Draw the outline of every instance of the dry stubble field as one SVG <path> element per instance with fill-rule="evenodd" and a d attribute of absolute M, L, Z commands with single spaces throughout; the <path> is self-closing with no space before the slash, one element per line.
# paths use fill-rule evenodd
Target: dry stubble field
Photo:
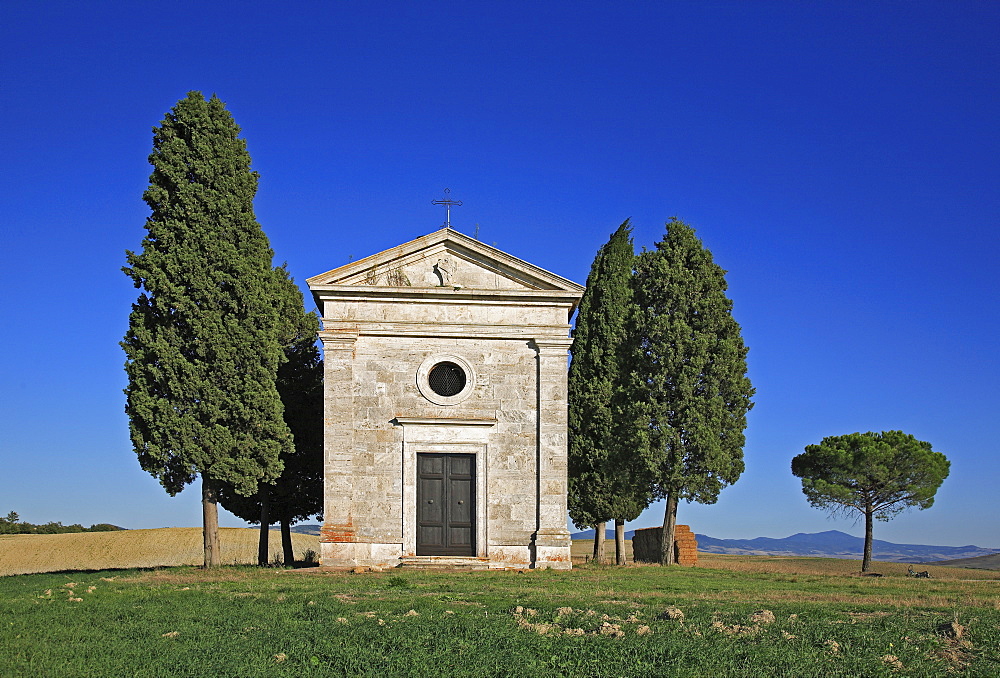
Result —
<path fill-rule="evenodd" d="M 0 576 L 57 571 L 144 568 L 201 564 L 203 560 L 202 528 L 160 528 L 142 530 L 44 535 L 0 535 Z M 254 564 L 257 560 L 258 530 L 247 528 L 220 528 L 222 555 L 224 564 Z M 307 549 L 318 551 L 318 536 L 292 534 L 295 557 L 300 560 Z M 271 554 L 281 552 L 280 533 L 271 530 L 269 544 Z"/>

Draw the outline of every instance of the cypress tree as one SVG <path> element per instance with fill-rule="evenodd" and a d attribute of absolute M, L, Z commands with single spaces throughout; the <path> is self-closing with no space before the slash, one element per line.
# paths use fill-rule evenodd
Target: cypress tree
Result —
<path fill-rule="evenodd" d="M 666 499 L 661 549 L 661 565 L 674 562 L 673 544 L 677 505 L 680 500 L 714 503 L 724 487 L 737 481 L 744 468 L 743 458 L 744 432 L 754 390 L 747 375 L 746 349 L 739 326 L 731 314 L 732 302 L 726 296 L 725 271 L 715 263 L 690 226 L 674 217 L 666 225 L 666 234 L 653 251 L 643 251 L 637 258 L 633 297 L 638 311 L 630 321 L 628 364 L 638 416 L 631 421 L 632 434 L 653 476 L 654 496 Z"/>
<path fill-rule="evenodd" d="M 630 401 L 618 396 L 622 382 L 621 349 L 625 341 L 626 320 L 632 301 L 630 282 L 635 257 L 630 223 L 627 219 L 611 236 L 595 257 L 580 304 L 573 335 L 572 358 L 568 379 L 568 443 L 569 488 L 568 506 L 571 519 L 578 527 L 591 526 L 595 529 L 594 560 L 602 561 L 606 521 L 616 519 L 616 562 L 624 564 L 623 526 L 625 521 L 635 519 L 648 504 L 648 488 L 641 473 L 636 473 L 634 467 L 634 448 L 620 434 L 618 422 Z"/>
<path fill-rule="evenodd" d="M 278 367 L 277 386 L 284 409 L 284 419 L 294 438 L 294 453 L 282 457 L 283 469 L 278 479 L 269 484 L 261 483 L 256 494 L 249 496 L 240 495 L 230 484 L 222 484 L 219 489 L 219 502 L 229 511 L 248 522 L 260 525 L 258 563 L 265 566 L 269 563 L 268 542 L 269 525 L 279 523 L 281 530 L 284 565 L 294 565 L 290 527 L 298 521 L 322 512 L 323 492 L 323 385 L 322 363 L 316 343 L 319 325 L 316 313 L 305 313 L 302 293 L 289 277 L 285 267 L 276 269 L 281 281 L 282 302 L 279 306 L 284 322 L 283 344 L 286 361 Z"/>
<path fill-rule="evenodd" d="M 124 271 L 142 291 L 133 307 L 123 343 L 128 381 L 126 406 L 132 442 L 142 468 L 157 477 L 170 496 L 201 476 L 206 566 L 218 566 L 217 487 L 225 481 L 245 496 L 257 492 L 259 483 L 272 482 L 281 472 L 281 455 L 291 450 L 291 436 L 282 416 L 282 404 L 274 381 L 283 355 L 280 339 L 279 278 L 272 266 L 273 252 L 252 211 L 259 176 L 250 169 L 250 157 L 235 121 L 216 96 L 206 101 L 200 92 L 191 92 L 168 112 L 154 132 L 150 182 L 143 198 L 151 209 L 141 253 L 128 252 Z"/>

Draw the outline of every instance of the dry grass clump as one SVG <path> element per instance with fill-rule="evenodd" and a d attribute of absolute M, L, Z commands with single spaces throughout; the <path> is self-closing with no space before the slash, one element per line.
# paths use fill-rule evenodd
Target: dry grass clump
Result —
<path fill-rule="evenodd" d="M 579 637 L 596 636 L 615 638 L 624 638 L 630 631 L 639 636 L 653 635 L 653 631 L 649 626 L 640 624 L 640 613 L 633 612 L 627 618 L 613 617 L 607 614 L 600 614 L 592 609 L 576 609 L 566 606 L 557 608 L 554 612 L 552 621 L 534 620 L 539 614 L 538 610 L 517 605 L 510 613 L 516 621 L 518 628 L 541 635 L 559 635 Z"/>
<path fill-rule="evenodd" d="M 0 576 L 56 571 L 143 568 L 163 566 L 196 565 L 203 563 L 202 528 L 160 528 L 147 530 L 41 535 L 0 535 Z M 220 528 L 220 536 L 223 564 L 256 564 L 259 530 L 253 528 Z M 294 553 L 301 554 L 307 549 L 319 550 L 317 536 L 292 533 Z M 269 544 L 272 552 L 280 552 L 280 532 L 271 531 Z"/>
<path fill-rule="evenodd" d="M 683 622 L 684 618 L 684 614 L 683 611 L 676 607 L 671 606 L 667 607 L 660 617 L 662 619 L 666 619 L 679 621 Z"/>
<path fill-rule="evenodd" d="M 732 625 L 726 625 L 717 619 L 713 620 L 711 627 L 714 630 L 729 635 L 755 635 L 761 633 L 764 627 L 775 622 L 776 618 L 772 611 L 764 609 L 755 612 L 748 616 L 749 625 L 734 624 Z M 785 638 L 787 641 L 796 637 L 786 633 Z"/>
<path fill-rule="evenodd" d="M 775 616 L 773 612 L 765 609 L 766 610 L 760 610 L 750 615 L 749 620 L 752 624 L 761 625 L 771 624 L 775 622 Z"/>

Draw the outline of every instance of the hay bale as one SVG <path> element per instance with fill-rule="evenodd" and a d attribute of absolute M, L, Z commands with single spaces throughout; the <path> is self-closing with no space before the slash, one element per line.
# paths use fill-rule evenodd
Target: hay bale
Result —
<path fill-rule="evenodd" d="M 659 561 L 660 548 L 662 529 L 658 527 L 635 530 L 633 538 L 633 550 L 635 562 L 644 562 L 655 563 Z M 697 565 L 697 542 L 694 534 L 688 525 L 675 525 L 674 557 L 679 565 L 692 566 Z"/>

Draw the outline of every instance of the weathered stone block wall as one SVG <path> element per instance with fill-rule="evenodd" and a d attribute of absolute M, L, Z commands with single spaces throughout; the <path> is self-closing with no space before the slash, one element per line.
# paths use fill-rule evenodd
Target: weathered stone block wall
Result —
<path fill-rule="evenodd" d="M 654 563 L 659 562 L 659 556 L 661 545 L 662 527 L 654 527 L 635 530 L 633 538 L 633 550 L 635 562 L 645 562 Z M 697 542 L 694 534 L 687 525 L 676 525 L 674 546 L 676 562 L 681 565 L 692 566 L 697 565 Z"/>
<path fill-rule="evenodd" d="M 454 339 L 427 337 L 359 337 L 356 343 L 353 374 L 354 436 L 354 478 L 351 506 L 352 515 L 366 517 L 357 527 L 357 536 L 365 541 L 402 544 L 403 481 L 403 428 L 393 422 L 396 417 L 452 418 L 470 420 L 497 420 L 488 435 L 486 475 L 475 482 L 486 483 L 489 505 L 487 534 L 491 545 L 527 544 L 534 530 L 534 508 L 537 501 L 536 459 L 537 438 L 536 351 L 524 341 Z M 460 356 L 472 366 L 476 383 L 470 396 L 460 403 L 446 407 L 430 402 L 419 393 L 416 374 L 425 359 L 444 354 Z"/>

